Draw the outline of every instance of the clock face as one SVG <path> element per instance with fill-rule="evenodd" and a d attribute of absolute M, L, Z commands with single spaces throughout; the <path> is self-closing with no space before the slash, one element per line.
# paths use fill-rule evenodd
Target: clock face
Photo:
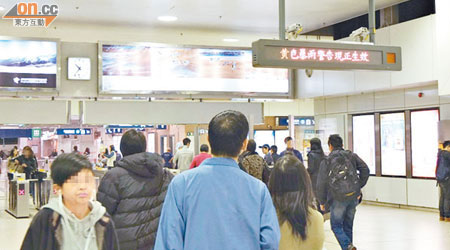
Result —
<path fill-rule="evenodd" d="M 68 58 L 68 79 L 71 80 L 90 80 L 91 78 L 91 65 L 90 58 L 79 58 L 71 57 L 73 58 Z"/>

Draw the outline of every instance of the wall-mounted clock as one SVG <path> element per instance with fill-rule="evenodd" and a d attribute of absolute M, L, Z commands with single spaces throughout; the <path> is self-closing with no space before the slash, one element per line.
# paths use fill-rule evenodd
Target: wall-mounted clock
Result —
<path fill-rule="evenodd" d="M 68 79 L 71 80 L 90 80 L 91 78 L 91 63 L 90 58 L 74 57 L 69 57 L 68 60 Z"/>

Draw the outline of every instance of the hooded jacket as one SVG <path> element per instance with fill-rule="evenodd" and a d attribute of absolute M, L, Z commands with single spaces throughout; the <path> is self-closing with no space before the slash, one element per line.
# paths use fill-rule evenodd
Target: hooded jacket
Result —
<path fill-rule="evenodd" d="M 21 249 L 26 250 L 30 249 L 37 250 L 55 250 L 59 249 L 68 250 L 114 250 L 118 248 L 117 236 L 114 229 L 114 225 L 106 210 L 99 202 L 93 201 L 90 203 L 91 211 L 86 217 L 80 220 L 64 206 L 61 196 L 53 199 L 36 214 L 27 232 Z"/>
<path fill-rule="evenodd" d="M 159 155 L 151 153 L 139 153 L 124 157 L 123 159 L 116 163 L 116 167 L 107 172 L 102 179 L 99 188 L 98 199 L 106 208 L 111 215 L 115 223 L 121 250 L 153 249 L 155 241 L 162 207 L 169 184 L 173 176 L 169 171 L 163 168 L 164 164 L 163 160 Z"/>
<path fill-rule="evenodd" d="M 321 163 L 325 158 L 325 156 L 322 150 L 311 150 L 308 154 L 308 166 L 307 170 L 310 176 L 313 188 L 315 195 L 317 192 L 316 190 L 317 186 L 317 180 Z"/>

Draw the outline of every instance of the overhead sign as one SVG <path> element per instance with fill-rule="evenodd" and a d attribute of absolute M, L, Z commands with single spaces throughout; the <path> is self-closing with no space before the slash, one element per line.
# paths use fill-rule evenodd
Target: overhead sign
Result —
<path fill-rule="evenodd" d="M 123 133 L 123 129 L 121 128 L 106 128 L 106 134 L 119 134 Z"/>
<path fill-rule="evenodd" d="M 92 130 L 90 129 L 81 129 L 77 128 L 79 129 L 57 129 L 57 135 L 90 135 L 92 134 Z"/>
<path fill-rule="evenodd" d="M 32 129 L 32 138 L 41 138 L 42 132 L 42 130 L 40 129 Z"/>
<path fill-rule="evenodd" d="M 345 43 L 337 42 L 321 42 L 299 41 L 277 40 L 258 40 L 252 44 L 253 62 L 253 67 L 284 68 L 312 69 L 327 70 L 351 70 L 355 69 L 362 70 L 380 70 L 399 71 L 402 69 L 401 56 L 401 48 L 393 46 L 378 46 L 366 44 Z"/>
<path fill-rule="evenodd" d="M 294 120 L 294 126 L 313 126 L 315 125 L 315 121 L 314 117 L 295 117 Z M 287 117 L 279 117 L 278 125 L 281 126 L 288 126 L 289 124 L 289 118 Z"/>

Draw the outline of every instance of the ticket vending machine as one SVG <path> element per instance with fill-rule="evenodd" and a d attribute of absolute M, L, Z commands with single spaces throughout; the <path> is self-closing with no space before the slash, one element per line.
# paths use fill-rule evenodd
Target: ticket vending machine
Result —
<path fill-rule="evenodd" d="M 30 204 L 29 187 L 29 181 L 25 180 L 10 180 L 9 184 L 8 205 L 7 210 L 10 214 L 17 218 L 28 218 L 30 215 L 29 208 Z"/>

